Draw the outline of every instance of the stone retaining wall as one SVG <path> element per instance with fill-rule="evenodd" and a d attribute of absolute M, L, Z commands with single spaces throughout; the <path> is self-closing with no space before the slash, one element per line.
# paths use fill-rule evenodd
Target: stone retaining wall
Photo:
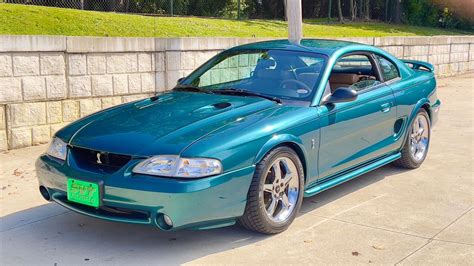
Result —
<path fill-rule="evenodd" d="M 0 150 L 14 149 L 48 142 L 52 134 L 66 124 L 91 113 L 107 107 L 145 97 L 173 87 L 177 79 L 184 76 L 211 57 L 224 49 L 237 45 L 266 39 L 225 38 L 114 38 L 44 36 L 0 36 Z M 395 37 L 373 38 L 343 38 L 349 40 L 379 46 L 398 57 L 427 61 L 435 65 L 437 76 L 450 76 L 474 70 L 474 36 L 441 36 L 439 37 Z"/>

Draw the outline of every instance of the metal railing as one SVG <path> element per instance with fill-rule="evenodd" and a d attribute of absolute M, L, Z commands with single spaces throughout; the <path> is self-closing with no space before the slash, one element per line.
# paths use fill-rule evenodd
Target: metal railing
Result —
<path fill-rule="evenodd" d="M 285 19 L 285 7 L 287 2 L 296 0 L 0 0 L 0 2 L 17 4 L 34 5 L 111 12 L 129 13 L 158 16 L 190 16 L 213 17 L 236 19 L 274 19 L 281 20 Z M 330 21 L 369 21 L 373 20 L 399 23 L 401 22 L 414 25 L 437 27 L 452 27 L 472 29 L 474 20 L 472 18 L 459 20 L 454 11 L 441 4 L 433 4 L 431 0 L 413 1 L 363 0 L 343 0 L 339 1 L 329 0 L 316 1 L 312 0 L 302 0 L 302 16 L 306 19 L 318 19 Z"/>
<path fill-rule="evenodd" d="M 54 7 L 111 12 L 130 13 L 152 15 L 183 16 L 227 17 L 225 18 L 239 18 L 241 14 L 241 9 L 246 6 L 243 2 L 246 0 L 3 0 L 3 2 L 9 3 L 31 5 L 36 5 Z"/>

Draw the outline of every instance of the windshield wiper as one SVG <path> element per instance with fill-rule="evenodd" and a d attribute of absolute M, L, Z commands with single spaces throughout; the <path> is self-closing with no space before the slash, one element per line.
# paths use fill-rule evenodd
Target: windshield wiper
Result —
<path fill-rule="evenodd" d="M 223 89 L 217 89 L 213 91 L 213 93 L 220 94 L 236 95 L 245 96 L 250 96 L 259 97 L 280 103 L 282 103 L 282 100 L 278 98 L 273 96 L 269 96 L 255 92 L 249 91 L 249 90 L 234 88 L 225 88 Z"/>
<path fill-rule="evenodd" d="M 194 92 L 198 92 L 203 93 L 212 94 L 214 93 L 210 90 L 202 88 L 196 86 L 188 85 L 178 85 L 173 88 L 173 91 L 179 91 Z"/>

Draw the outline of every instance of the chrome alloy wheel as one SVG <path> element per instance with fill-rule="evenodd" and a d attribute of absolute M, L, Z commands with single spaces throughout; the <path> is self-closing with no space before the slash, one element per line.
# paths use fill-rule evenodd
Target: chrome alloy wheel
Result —
<path fill-rule="evenodd" d="M 414 160 L 418 162 L 423 160 L 427 150 L 429 142 L 429 122 L 426 116 L 419 114 L 415 119 L 413 123 L 412 130 L 410 136 L 410 151 L 412 156 Z"/>
<path fill-rule="evenodd" d="M 267 216 L 274 222 L 278 223 L 285 222 L 287 218 L 291 215 L 297 203 L 299 194 L 299 179 L 297 167 L 291 159 L 287 157 L 278 157 L 273 162 L 266 175 L 263 187 L 263 200 Z"/>

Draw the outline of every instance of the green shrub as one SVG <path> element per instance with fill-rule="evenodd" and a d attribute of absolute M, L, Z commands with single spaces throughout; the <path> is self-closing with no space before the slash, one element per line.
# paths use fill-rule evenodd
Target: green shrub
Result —
<path fill-rule="evenodd" d="M 435 5 L 429 0 L 409 0 L 403 2 L 403 17 L 404 23 L 412 25 L 423 26 L 464 29 L 471 30 L 473 29 L 473 23 L 469 21 L 458 16 L 452 10 L 447 7 L 442 7 Z"/>

